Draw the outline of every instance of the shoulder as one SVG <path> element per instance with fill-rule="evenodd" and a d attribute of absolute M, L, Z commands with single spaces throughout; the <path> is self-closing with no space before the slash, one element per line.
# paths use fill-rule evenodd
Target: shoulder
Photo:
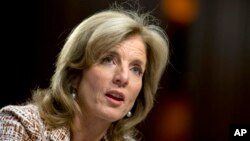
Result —
<path fill-rule="evenodd" d="M 27 122 L 29 122 L 33 120 L 38 118 L 39 117 L 39 113 L 37 107 L 34 105 L 31 104 L 27 105 L 9 105 L 5 107 L 3 107 L 0 111 L 1 116 L 3 119 L 5 114 L 6 115 L 13 116 L 13 118 L 16 117 L 20 119 L 20 121 Z"/>
<path fill-rule="evenodd" d="M 0 110 L 0 139 L 6 140 L 4 139 L 23 140 L 30 140 L 28 139 L 35 140 L 41 140 L 41 136 L 39 136 L 41 133 L 44 127 L 37 108 L 35 105 L 28 105 L 19 106 L 15 105 L 11 105 L 4 107 Z"/>

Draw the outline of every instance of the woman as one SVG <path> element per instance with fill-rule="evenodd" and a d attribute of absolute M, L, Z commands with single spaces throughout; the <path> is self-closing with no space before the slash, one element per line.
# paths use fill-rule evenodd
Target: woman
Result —
<path fill-rule="evenodd" d="M 118 8 L 113 9 L 104 11 L 97 13 L 81 22 L 72 32 L 69 36 L 58 57 L 55 73 L 52 78 L 50 87 L 44 90 L 40 89 L 35 90 L 33 96 L 33 102 L 25 105 L 10 105 L 1 109 L 0 124 L 0 140 L 52 140 L 95 141 L 103 140 L 114 141 L 136 140 L 136 131 L 134 127 L 145 118 L 153 106 L 154 99 L 160 79 L 165 69 L 168 58 L 168 49 L 167 38 L 163 30 L 158 26 L 151 23 L 152 17 L 148 14 L 139 14 L 135 12 L 123 10 Z"/>

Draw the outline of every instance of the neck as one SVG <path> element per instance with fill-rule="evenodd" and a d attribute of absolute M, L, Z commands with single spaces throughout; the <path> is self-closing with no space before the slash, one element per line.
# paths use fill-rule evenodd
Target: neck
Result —
<path fill-rule="evenodd" d="M 111 123 L 100 119 L 96 119 L 94 118 L 88 117 L 78 114 L 74 119 L 73 123 L 71 127 L 71 140 L 74 141 L 100 141 L 105 135 Z"/>

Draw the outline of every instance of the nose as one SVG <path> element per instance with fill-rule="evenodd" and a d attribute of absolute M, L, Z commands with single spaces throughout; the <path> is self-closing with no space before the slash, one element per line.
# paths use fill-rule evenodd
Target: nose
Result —
<path fill-rule="evenodd" d="M 128 85 L 129 79 L 129 73 L 128 69 L 125 69 L 125 67 L 120 66 L 122 67 L 117 67 L 115 73 L 114 72 L 113 83 L 115 84 L 119 87 L 126 87 Z"/>

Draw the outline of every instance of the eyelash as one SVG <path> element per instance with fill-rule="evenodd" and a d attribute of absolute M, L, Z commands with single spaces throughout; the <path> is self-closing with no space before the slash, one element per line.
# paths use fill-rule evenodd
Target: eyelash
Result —
<path fill-rule="evenodd" d="M 115 62 L 114 58 L 115 60 L 114 56 L 110 55 L 106 56 L 105 57 L 101 59 L 101 63 L 111 64 L 115 64 Z M 143 73 L 142 68 L 140 66 L 136 65 L 132 68 L 130 69 L 139 76 L 141 76 Z"/>
<path fill-rule="evenodd" d="M 131 69 L 138 75 L 141 76 L 142 74 L 142 69 L 140 67 L 136 66 Z M 136 69 L 136 70 L 135 71 L 135 69 Z"/>
<path fill-rule="evenodd" d="M 115 56 L 109 55 L 105 57 L 100 61 L 103 63 L 111 64 L 115 64 L 114 57 Z M 112 61 L 112 62 L 111 63 L 111 61 Z"/>

